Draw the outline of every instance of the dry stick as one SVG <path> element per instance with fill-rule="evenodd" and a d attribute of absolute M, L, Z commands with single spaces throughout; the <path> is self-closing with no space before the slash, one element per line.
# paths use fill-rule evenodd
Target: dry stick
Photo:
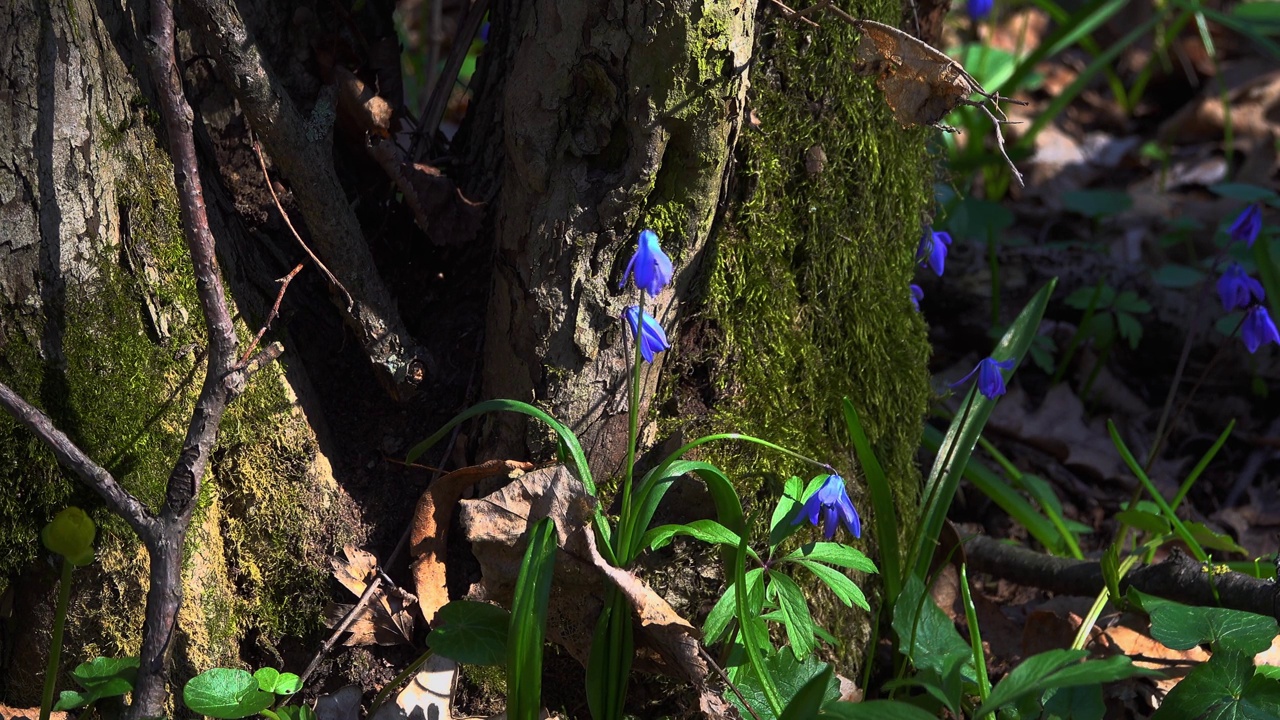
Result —
<path fill-rule="evenodd" d="M 1192 605 L 1235 609 L 1280 619 L 1280 597 L 1275 583 L 1236 572 L 1217 575 L 1175 547 L 1164 561 L 1131 570 L 1121 581 L 1121 589 L 1132 587 L 1149 594 Z M 975 536 L 964 543 L 968 562 L 974 570 L 1030 587 L 1034 587 L 1065 595 L 1081 596 L 1096 595 L 1104 590 L 1106 585 L 1100 563 L 1056 557 L 1004 543 L 986 536 Z"/>
<path fill-rule="evenodd" d="M 346 308 L 348 312 L 352 309 L 354 302 L 350 294 L 343 285 L 316 255 L 312 251 L 299 235 L 291 221 L 289 216 L 282 206 L 271 182 L 260 147 L 259 143 L 255 138 L 252 145 L 262 171 L 265 183 L 277 208 L 290 231 L 304 251 L 322 272 L 334 287 L 341 291 L 346 301 Z M 277 307 L 280 302 L 277 298 Z"/>
<path fill-rule="evenodd" d="M 284 277 L 277 280 L 281 286 L 273 305 L 264 323 L 236 366 L 241 367 L 245 365 L 254 350 L 269 328 L 273 320 L 277 317 L 282 300 L 292 279 L 304 268 L 303 264 L 299 263 L 293 270 Z"/>
<path fill-rule="evenodd" d="M 734 693 L 755 720 L 762 720 L 751 705 L 742 694 L 738 687 L 731 681 L 725 672 L 715 661 L 700 642 L 698 645 L 699 651 L 703 658 Z"/>
<path fill-rule="evenodd" d="M 419 131 L 409 155 L 415 162 L 421 162 L 433 139 L 447 106 L 447 102 L 467 54 L 472 40 L 477 34 L 489 4 L 489 0 L 474 0 L 456 34 L 447 62 L 439 77 L 419 116 Z"/>
<path fill-rule="evenodd" d="M 820 27 L 816 22 L 806 16 L 813 11 L 816 6 L 811 7 L 801 11 L 797 11 L 792 9 L 779 0 L 770 0 L 773 4 L 782 10 L 787 19 L 798 19 L 808 24 L 813 27 Z"/>

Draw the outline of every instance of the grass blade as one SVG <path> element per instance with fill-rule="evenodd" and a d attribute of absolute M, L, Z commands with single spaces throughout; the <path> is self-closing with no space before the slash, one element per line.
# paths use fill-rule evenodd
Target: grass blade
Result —
<path fill-rule="evenodd" d="M 529 533 L 529 540 L 514 591 L 507 651 L 508 717 L 514 720 L 537 720 L 541 707 L 541 683 L 544 631 L 557 547 L 556 526 L 550 517 L 538 521 Z"/>
<path fill-rule="evenodd" d="M 844 415 L 856 456 L 868 483 L 875 520 L 874 527 L 880 554 L 880 564 L 885 584 L 885 604 L 892 606 L 901 590 L 901 553 L 898 532 L 900 526 L 891 486 L 870 444 L 853 403 L 846 397 L 843 401 Z"/>

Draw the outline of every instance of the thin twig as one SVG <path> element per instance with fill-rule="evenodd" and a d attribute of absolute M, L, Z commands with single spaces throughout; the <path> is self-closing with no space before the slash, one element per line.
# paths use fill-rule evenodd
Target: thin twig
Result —
<path fill-rule="evenodd" d="M 364 591 L 356 604 L 328 638 L 324 642 L 300 677 L 300 684 L 305 685 L 308 679 L 318 666 L 320 662 L 337 640 L 362 613 L 379 588 L 382 581 L 380 576 L 374 573 L 374 577 L 370 579 Z"/>
<path fill-rule="evenodd" d="M 281 302 L 292 279 L 303 269 L 304 265 L 300 262 L 293 270 L 284 277 L 277 280 L 281 285 L 280 289 L 268 315 L 265 321 L 236 366 L 243 367 L 269 328 L 272 322 L 278 315 Z"/>
<path fill-rule="evenodd" d="M 699 651 L 703 658 L 734 693 L 743 705 L 755 720 L 761 720 L 758 714 L 746 699 L 738 688 L 729 678 L 725 672 L 715 661 L 699 642 L 698 647 Z"/>
<path fill-rule="evenodd" d="M 807 8 L 803 11 L 797 11 L 792 9 L 779 0 L 772 0 L 770 1 L 782 11 L 787 19 L 797 19 L 806 23 L 815 28 L 820 27 L 816 22 L 806 16 L 806 13 L 812 12 L 815 7 Z"/>
<path fill-rule="evenodd" d="M 258 141 L 254 139 L 252 145 L 262 171 L 265 183 L 276 206 L 290 231 L 304 251 L 322 272 L 334 287 L 341 291 L 346 301 L 346 308 L 349 313 L 354 305 L 352 297 L 345 287 L 313 252 L 303 240 L 292 223 L 288 214 L 282 206 L 271 182 Z M 279 298 L 277 298 L 277 308 L 279 303 Z M 282 287 L 281 296 L 284 292 Z M 292 279 L 292 274 L 288 277 Z"/>

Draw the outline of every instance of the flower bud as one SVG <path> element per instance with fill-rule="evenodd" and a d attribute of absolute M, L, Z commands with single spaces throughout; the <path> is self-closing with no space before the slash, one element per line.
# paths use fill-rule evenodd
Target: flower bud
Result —
<path fill-rule="evenodd" d="M 91 518 L 80 508 L 71 506 L 59 512 L 49 524 L 44 527 L 41 533 L 42 542 L 49 550 L 64 557 L 77 567 L 91 564 L 94 559 L 93 543 L 97 529 Z"/>

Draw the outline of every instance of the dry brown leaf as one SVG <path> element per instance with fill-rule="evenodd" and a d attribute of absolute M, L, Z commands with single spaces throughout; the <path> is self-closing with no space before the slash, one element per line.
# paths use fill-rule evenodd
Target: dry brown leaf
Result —
<path fill-rule="evenodd" d="M 347 627 L 348 637 L 344 644 L 350 646 L 378 644 L 382 645 L 413 644 L 414 621 L 409 609 L 415 602 L 414 598 L 394 589 L 389 593 L 386 585 L 379 585 L 361 611 Z M 342 550 L 347 560 L 330 559 L 335 579 L 357 597 L 363 596 L 377 569 L 376 556 L 347 544 Z M 337 627 L 355 608 L 355 604 L 330 603 L 325 611 L 327 627 Z"/>
<path fill-rule="evenodd" d="M 466 489 L 482 480 L 499 476 L 516 477 L 534 467 L 528 462 L 491 460 L 484 463 L 455 470 L 435 480 L 419 498 L 411 523 L 409 552 L 416 593 L 423 617 L 432 624 L 439 609 L 449 602 L 446 583 L 446 562 L 447 538 L 454 510 Z"/>
<path fill-rule="evenodd" d="M 389 103 L 377 95 L 372 86 L 366 84 L 348 69 L 340 65 L 334 65 L 334 77 L 337 87 L 338 105 L 344 116 L 352 120 L 360 130 L 375 136 L 386 138 L 390 136 L 393 109 Z"/>
<path fill-rule="evenodd" d="M 344 545 L 343 552 L 346 558 L 346 563 L 333 557 L 330 561 L 335 579 L 357 597 L 363 594 L 368 582 L 372 579 L 377 567 L 376 557 L 372 554 L 349 545 Z"/>
<path fill-rule="evenodd" d="M 1111 480 L 1122 477 L 1126 471 L 1109 437 L 1103 420 L 1096 420 L 1086 426 L 1084 419 L 1084 405 L 1068 384 L 1059 384 L 1050 389 L 1039 407 L 1032 412 L 1026 412 L 1027 395 L 1019 388 L 1011 389 L 1004 401 L 998 404 L 990 419 L 990 424 L 1054 456 L 1064 465 L 1079 472 L 1086 472 L 1098 480 Z"/>
<path fill-rule="evenodd" d="M 482 580 L 471 588 L 470 598 L 508 605 L 520 568 L 529 527 L 545 516 L 555 520 L 559 545 L 547 620 L 547 636 L 585 665 L 588 661 L 595 624 L 603 607 L 606 578 L 621 590 L 639 618 L 638 646 L 646 646 L 657 654 L 637 657 L 637 669 L 650 668 L 695 684 L 703 696 L 702 703 L 710 709 L 718 706 L 707 695 L 716 695 L 706 684 L 707 667 L 699 655 L 695 629 L 639 578 L 604 561 L 595 545 L 594 514 L 595 500 L 586 494 L 581 483 L 561 465 L 531 472 L 484 498 L 462 501 L 460 519 L 481 568 Z"/>

